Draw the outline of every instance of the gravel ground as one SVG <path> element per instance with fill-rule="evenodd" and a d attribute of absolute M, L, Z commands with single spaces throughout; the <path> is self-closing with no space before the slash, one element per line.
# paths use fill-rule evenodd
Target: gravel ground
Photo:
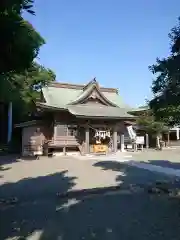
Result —
<path fill-rule="evenodd" d="M 160 161 L 160 160 L 164 161 L 168 161 L 172 163 L 179 163 L 180 165 L 180 148 L 177 147 L 176 149 L 164 149 L 163 151 L 151 150 L 147 150 L 149 151 L 143 150 L 145 151 L 141 152 L 140 151 L 136 153 L 129 153 L 131 154 L 133 159 L 135 160 L 142 161 L 149 161 L 156 160 Z"/>
<path fill-rule="evenodd" d="M 72 198 L 59 198 L 56 193 L 63 193 L 74 190 L 80 190 L 84 188 L 107 188 L 114 185 L 129 186 L 129 184 L 147 184 L 155 182 L 158 180 L 171 180 L 168 176 L 129 166 L 127 164 L 110 161 L 86 160 L 78 160 L 71 157 L 59 158 L 52 159 L 42 158 L 41 160 L 10 162 L 1 166 L 0 171 L 0 196 L 1 200 L 0 207 L 0 239 L 12 239 L 19 236 L 24 237 L 24 239 L 42 240 L 51 239 L 58 240 L 101 239 L 124 240 L 147 239 L 170 240 L 179 239 L 180 229 L 179 200 L 175 199 L 170 199 L 166 196 L 158 196 L 149 194 L 146 192 L 117 191 L 112 194 L 104 194 L 88 195 L 84 194 L 75 196 Z M 132 159 L 139 161 L 158 160 L 162 160 L 163 156 L 166 156 L 167 164 L 178 164 L 178 151 L 174 151 L 166 150 L 166 153 L 160 152 L 132 153 Z M 9 199 L 9 197 L 17 197 L 17 202 L 3 203 L 2 199 Z M 174 161 L 168 162 L 173 158 Z"/>

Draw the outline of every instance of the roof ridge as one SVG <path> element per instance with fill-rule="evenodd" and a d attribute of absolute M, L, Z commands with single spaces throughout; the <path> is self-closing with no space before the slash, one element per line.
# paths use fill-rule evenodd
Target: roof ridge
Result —
<path fill-rule="evenodd" d="M 55 83 L 51 83 L 49 86 L 49 87 L 62 88 L 77 89 L 78 91 L 78 89 L 82 90 L 85 86 L 85 83 L 84 85 L 82 84 L 74 84 L 63 82 L 53 82 Z"/>
<path fill-rule="evenodd" d="M 63 82 L 53 82 L 55 83 L 51 83 L 48 87 L 63 88 L 72 89 L 81 90 L 85 89 L 83 88 L 86 87 L 90 82 L 87 84 L 74 84 Z M 104 87 L 99 86 L 100 90 L 106 92 L 111 92 L 119 94 L 118 93 L 118 88 L 114 88 Z"/>

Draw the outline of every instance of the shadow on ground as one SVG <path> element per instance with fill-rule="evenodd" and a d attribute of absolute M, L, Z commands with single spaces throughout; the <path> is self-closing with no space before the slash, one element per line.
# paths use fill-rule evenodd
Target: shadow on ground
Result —
<path fill-rule="evenodd" d="M 34 156 L 24 157 L 22 159 L 22 156 L 15 154 L 6 154 L 8 155 L 3 155 L 1 156 L 0 154 L 0 172 L 3 168 L 3 165 L 6 165 L 22 161 L 22 160 L 25 161 L 32 161 L 38 159 Z"/>
<path fill-rule="evenodd" d="M 11 169 L 11 167 L 7 167 L 7 166 L 5 167 L 4 165 L 10 164 L 14 162 L 18 162 L 18 160 L 17 156 L 11 155 L 12 156 L 7 155 L 9 156 L 0 156 L 0 172 L 1 172 Z M 3 175 L 0 175 L 0 178 L 3 178 Z"/>
<path fill-rule="evenodd" d="M 1 168 L 5 163 L 5 165 L 14 163 L 15 162 L 19 162 L 19 160 L 20 156 L 11 154 L 8 155 L 0 156 L 0 164 Z"/>
<path fill-rule="evenodd" d="M 180 170 L 180 162 L 173 162 L 166 160 L 148 160 L 148 162 L 140 161 L 143 163 L 150 164 L 163 167 L 176 169 L 179 170 Z"/>
<path fill-rule="evenodd" d="M 63 194 L 71 189 L 75 184 L 74 182 L 75 178 L 66 176 L 67 171 L 62 171 L 64 172 L 59 172 L 52 175 L 42 176 L 35 178 L 31 178 L 23 179 L 15 183 L 7 183 L 0 186 L 0 223 L 1 221 L 0 230 L 0 239 L 5 239 L 8 237 L 20 236 L 25 238 L 30 235 L 35 231 L 44 230 L 46 225 L 50 219 L 56 217 L 56 207 L 58 204 L 58 195 Z"/>
<path fill-rule="evenodd" d="M 124 174 L 119 174 L 116 179 L 116 181 L 121 182 L 122 180 L 122 184 L 121 185 L 125 187 L 129 185 L 130 184 L 134 184 L 141 185 L 145 184 L 154 183 L 157 181 L 165 180 L 169 180 L 171 181 L 175 178 L 166 175 L 144 169 L 131 166 L 125 163 L 121 163 L 116 161 L 101 161 L 103 162 L 98 162 L 93 166 L 100 167 L 103 171 L 107 171 L 110 170 L 119 172 Z"/>
<path fill-rule="evenodd" d="M 9 183 L 5 184 L 0 187 L 0 197 L 8 197 L 16 195 L 20 201 L 14 204 L 2 204 L 0 215 L 1 226 L 0 233 L 0 239 L 5 239 L 16 236 L 21 236 L 24 240 L 29 236 L 33 236 L 33 240 L 37 239 L 44 240 L 48 239 L 59 240 L 78 240 L 82 239 L 115 240 L 153 239 L 164 240 L 179 240 L 180 230 L 179 201 L 175 200 L 171 200 L 165 196 L 148 195 L 146 192 L 140 191 L 117 191 L 109 192 L 99 189 L 93 193 L 91 192 L 79 191 L 83 194 L 77 194 L 77 192 L 68 196 L 64 194 L 71 190 L 74 185 L 75 178 L 67 177 L 67 172 L 61 172 L 56 174 L 30 179 L 25 179 L 13 184 Z M 103 161 L 95 163 L 94 167 L 98 167 L 103 171 L 117 171 L 121 174 L 117 177 L 117 182 L 122 182 L 122 185 L 126 186 L 131 183 L 147 183 L 161 179 L 168 179 L 166 175 L 155 174 L 151 172 L 133 167 L 124 164 L 111 161 Z"/>

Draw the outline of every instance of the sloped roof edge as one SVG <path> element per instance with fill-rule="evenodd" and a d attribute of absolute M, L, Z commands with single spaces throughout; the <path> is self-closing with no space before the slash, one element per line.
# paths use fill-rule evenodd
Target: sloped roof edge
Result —
<path fill-rule="evenodd" d="M 127 110 L 122 108 L 109 106 L 103 106 L 99 107 L 95 106 L 74 105 L 72 105 L 68 107 L 68 111 L 73 115 L 77 116 L 78 117 L 85 117 L 98 118 L 102 118 L 121 119 L 135 119 L 136 117 L 132 115 L 127 113 Z"/>
<path fill-rule="evenodd" d="M 14 125 L 14 128 L 19 128 L 28 127 L 34 125 L 43 123 L 42 122 L 42 120 L 29 120 L 31 121 L 22 122 Z"/>
<path fill-rule="evenodd" d="M 38 107 L 47 108 L 45 109 L 59 110 L 67 110 L 67 108 L 65 105 L 64 107 L 60 107 L 55 105 L 51 105 L 47 103 L 37 102 L 36 103 L 37 108 Z"/>

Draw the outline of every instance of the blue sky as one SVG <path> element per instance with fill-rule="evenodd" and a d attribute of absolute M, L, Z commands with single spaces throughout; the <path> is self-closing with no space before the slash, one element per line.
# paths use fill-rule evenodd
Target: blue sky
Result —
<path fill-rule="evenodd" d="M 156 57 L 164 57 L 168 55 L 169 51 L 169 43 L 168 34 L 171 28 L 177 23 L 177 19 L 180 14 L 180 0 L 125 0 L 45 0 L 35 0 L 35 6 L 36 16 L 31 16 L 26 14 L 26 17 L 46 40 L 46 44 L 42 48 L 39 55 L 39 59 L 40 63 L 52 69 L 56 73 L 57 81 L 76 83 L 86 83 L 94 77 L 105 87 L 116 87 L 126 103 L 135 106 L 143 105 L 146 99 L 150 99 L 151 95 L 150 87 L 153 77 L 147 67 L 155 62 Z"/>

